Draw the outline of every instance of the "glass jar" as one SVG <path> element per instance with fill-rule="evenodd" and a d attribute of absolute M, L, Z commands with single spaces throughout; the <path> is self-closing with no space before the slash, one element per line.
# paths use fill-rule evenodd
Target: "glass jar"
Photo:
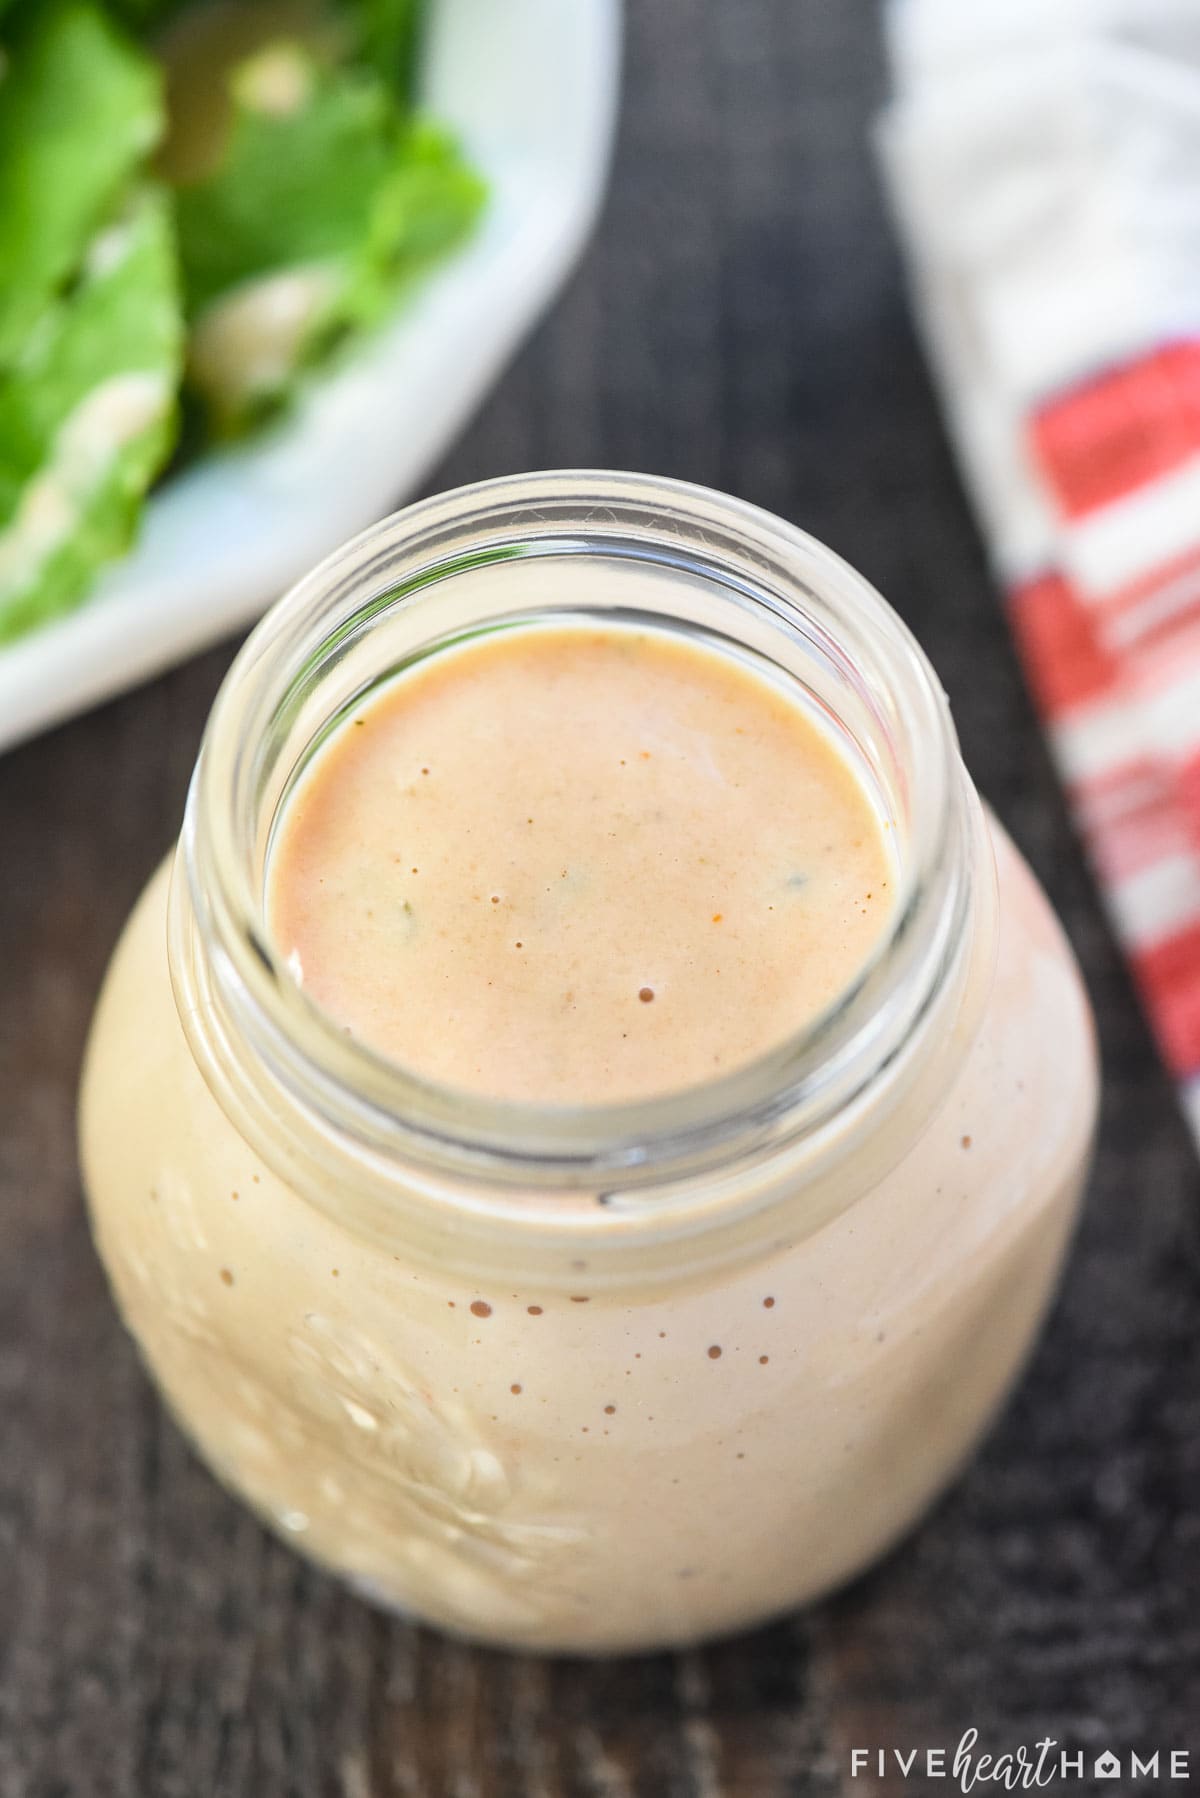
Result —
<path fill-rule="evenodd" d="M 431 499 L 366 532 L 305 579 L 248 638 L 219 693 L 199 756 L 178 851 L 143 895 L 113 960 L 93 1028 L 82 1093 L 82 1152 L 96 1238 L 127 1324 L 175 1414 L 219 1477 L 288 1540 L 377 1600 L 488 1642 L 580 1652 L 645 1649 L 741 1628 L 843 1582 L 906 1530 L 961 1465 L 1013 1381 L 1046 1308 L 1072 1227 L 1092 1137 L 1098 1077 L 1088 1005 L 1066 942 L 1025 865 L 981 808 L 960 760 L 945 700 L 921 651 L 881 598 L 836 556 L 799 531 L 738 501 L 662 479 L 578 472 L 506 479 Z M 264 874 L 273 828 L 299 769 L 363 694 L 407 663 L 485 629 L 586 614 L 646 619 L 715 644 L 806 695 L 839 735 L 896 827 L 901 892 L 885 939 L 850 991 L 820 1020 L 758 1061 L 701 1088 L 619 1107 L 552 1108 L 495 1103 L 432 1086 L 353 1041 L 307 999 L 264 929 Z"/>

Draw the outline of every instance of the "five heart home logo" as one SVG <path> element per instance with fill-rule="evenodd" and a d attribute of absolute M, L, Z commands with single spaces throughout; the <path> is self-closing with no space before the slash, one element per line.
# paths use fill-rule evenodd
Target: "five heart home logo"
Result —
<path fill-rule="evenodd" d="M 1131 1751 L 1123 1755 L 1109 1748 L 1094 1757 L 1081 1750 L 1068 1750 L 1052 1737 L 996 1753 L 979 1751 L 979 1731 L 972 1727 L 962 1735 L 956 1748 L 852 1748 L 850 1755 L 850 1777 L 920 1781 L 932 1791 L 934 1781 L 947 1781 L 965 1796 L 981 1786 L 998 1786 L 1007 1791 L 1029 1791 L 1076 1780 L 1109 1781 L 1123 1778 L 1131 1787 L 1141 1783 L 1188 1782 L 1190 1775 L 1190 1751 L 1178 1748 Z"/>

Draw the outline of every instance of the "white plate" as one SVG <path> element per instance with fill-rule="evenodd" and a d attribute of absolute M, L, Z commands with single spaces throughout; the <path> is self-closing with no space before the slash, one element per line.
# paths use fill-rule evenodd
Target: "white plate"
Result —
<path fill-rule="evenodd" d="M 253 619 L 313 563 L 401 500 L 443 451 L 565 279 L 593 224 L 606 177 L 618 96 L 620 0 L 436 0 L 424 91 L 429 111 L 454 126 L 490 183 L 489 206 L 477 234 L 407 300 L 399 316 L 324 380 L 318 379 L 286 426 L 245 448 L 208 457 L 168 484 L 149 501 L 138 543 L 78 611 L 0 650 L 0 750 L 151 675 Z"/>

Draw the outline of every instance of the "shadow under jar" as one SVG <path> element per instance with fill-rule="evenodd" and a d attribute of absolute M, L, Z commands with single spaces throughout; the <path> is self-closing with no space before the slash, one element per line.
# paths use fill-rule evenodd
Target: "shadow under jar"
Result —
<path fill-rule="evenodd" d="M 126 1322 L 175 1414 L 219 1477 L 285 1538 L 378 1601 L 491 1643 L 586 1653 L 640 1650 L 739 1629 L 843 1582 L 904 1532 L 962 1464 L 1018 1373 L 1045 1310 L 1070 1236 L 1092 1140 L 1098 1078 L 1090 1013 L 1067 943 L 1025 865 L 981 807 L 960 760 L 946 704 L 924 656 L 887 605 L 843 562 L 806 535 L 740 502 L 678 483 L 629 475 L 574 473 L 515 477 L 431 499 L 365 533 L 304 580 L 261 624 L 236 659 L 207 726 L 177 853 L 149 885 L 116 952 L 93 1027 L 82 1092 L 82 1152 L 96 1238 Z M 660 1098 L 574 1107 L 503 1103 L 425 1081 L 350 1037 L 307 996 L 266 927 L 272 832 L 310 759 L 383 679 L 480 632 L 586 619 L 642 623 L 732 655 L 813 709 L 894 822 L 898 897 L 876 947 L 836 1005 L 748 1066 Z"/>

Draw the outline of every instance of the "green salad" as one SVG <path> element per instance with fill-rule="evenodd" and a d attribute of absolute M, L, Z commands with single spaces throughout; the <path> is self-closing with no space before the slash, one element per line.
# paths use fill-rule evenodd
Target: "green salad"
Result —
<path fill-rule="evenodd" d="M 83 600 L 99 568 L 130 544 L 147 491 L 171 460 L 250 431 L 287 406 L 307 373 L 392 308 L 407 284 L 470 231 L 484 201 L 484 186 L 450 135 L 413 108 L 423 0 L 11 0 L 0 0 L 0 643 Z"/>

